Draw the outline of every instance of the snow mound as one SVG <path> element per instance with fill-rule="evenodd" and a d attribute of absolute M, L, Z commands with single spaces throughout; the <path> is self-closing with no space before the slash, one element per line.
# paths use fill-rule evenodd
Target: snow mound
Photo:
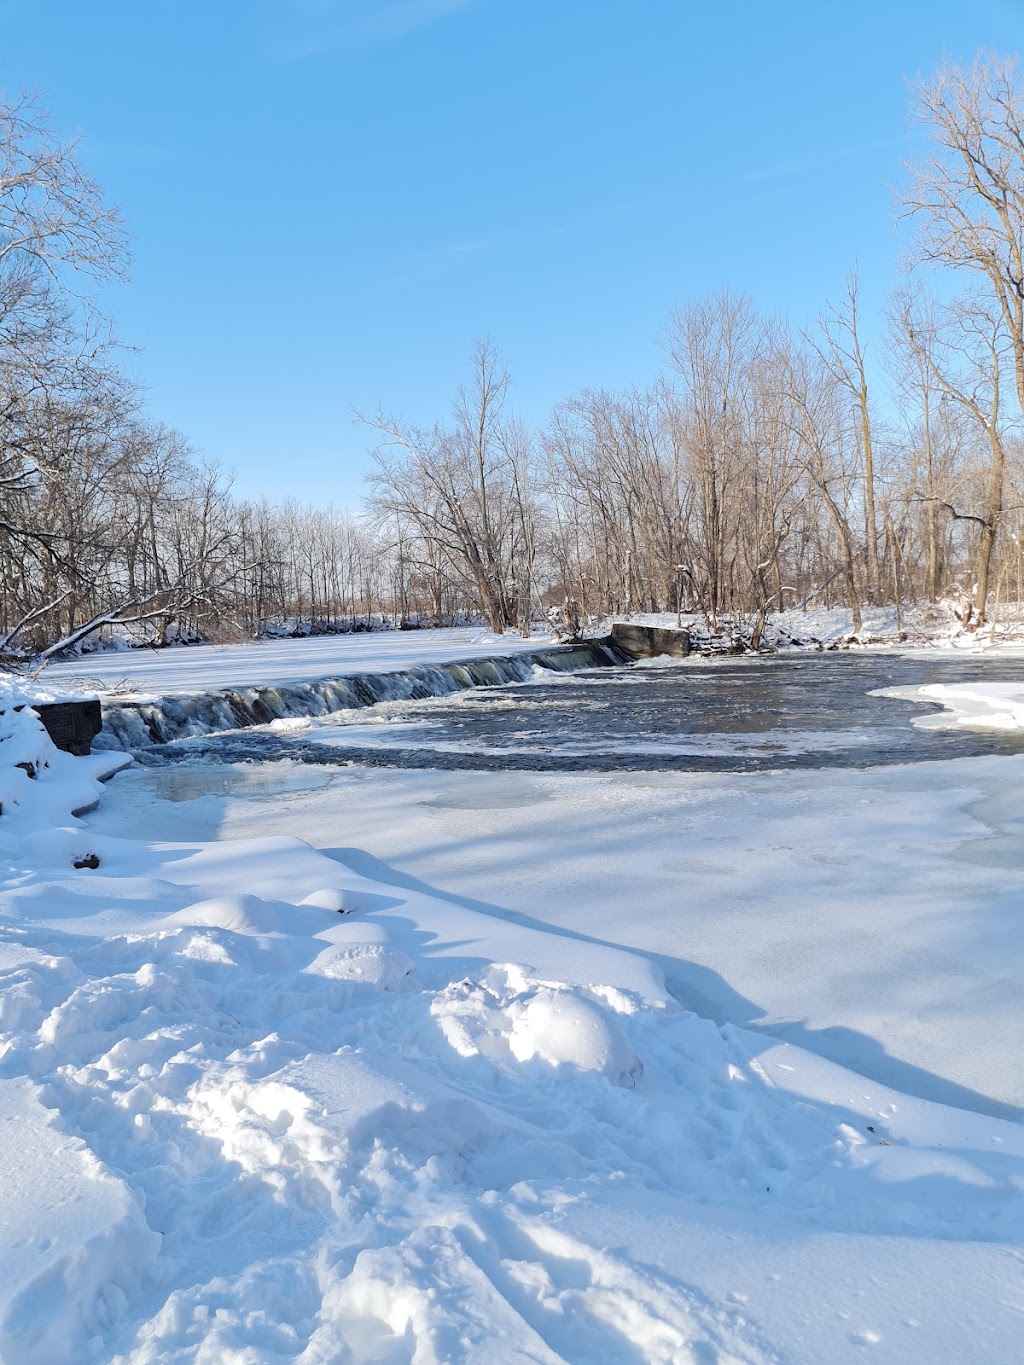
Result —
<path fill-rule="evenodd" d="M 307 905 L 338 913 L 347 913 L 356 907 L 351 902 L 351 898 L 346 898 L 345 894 L 336 887 L 319 888 L 303 898 L 300 904 Z"/>
<path fill-rule="evenodd" d="M 251 895 L 221 896 L 198 902 L 168 916 L 160 922 L 163 927 L 202 926 L 226 930 L 231 933 L 257 937 L 265 935 L 292 935 L 303 932 L 314 933 L 325 927 L 326 914 L 320 909 L 306 906 L 306 901 L 299 905 L 268 901 Z"/>
<path fill-rule="evenodd" d="M 320 953 L 303 971 L 335 981 L 346 981 L 367 986 L 375 990 L 393 991 L 410 987 L 415 983 L 416 969 L 411 959 L 404 953 L 386 943 L 372 943 L 359 945 L 336 945 Z"/>
<path fill-rule="evenodd" d="M 73 811 L 85 811 L 98 803 L 101 781 L 132 761 L 127 755 L 92 755 L 78 760 L 56 748 L 31 705 L 31 700 L 49 700 L 50 693 L 29 698 L 18 684 L 0 678 L 0 836 L 22 837 L 64 824 Z"/>
<path fill-rule="evenodd" d="M 447 1041 L 461 1057 L 482 1056 L 497 1064 L 540 1062 L 552 1068 L 565 1067 L 602 1076 L 617 1084 L 633 1083 L 643 1070 L 615 1016 L 615 1011 L 582 989 L 535 980 L 525 968 L 512 964 L 492 967 L 480 982 L 464 980 L 437 995 L 431 1009 Z M 625 1011 L 631 1008 L 622 996 Z"/>
<path fill-rule="evenodd" d="M 633 1053 L 625 1036 L 608 1015 L 574 992 L 541 987 L 532 997 L 513 1010 L 509 1050 L 520 1062 L 538 1058 L 551 1066 L 570 1065 L 581 1071 L 598 1073 L 618 1082 L 634 1078 L 640 1069 L 640 1063 Z"/>

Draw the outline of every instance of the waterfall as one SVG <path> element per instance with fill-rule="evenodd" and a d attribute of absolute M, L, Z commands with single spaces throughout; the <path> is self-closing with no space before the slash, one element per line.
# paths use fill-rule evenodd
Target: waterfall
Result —
<path fill-rule="evenodd" d="M 465 689 L 530 681 L 535 666 L 561 673 L 621 665 L 632 661 L 608 641 L 590 641 L 520 654 L 418 666 L 396 672 L 358 674 L 307 682 L 228 689 L 214 692 L 164 696 L 151 700 L 103 702 L 103 730 L 94 742 L 93 749 L 137 750 L 179 739 L 247 728 L 287 717 L 322 716 L 338 710 L 365 707 L 384 701 L 416 700 L 449 695 Z"/>

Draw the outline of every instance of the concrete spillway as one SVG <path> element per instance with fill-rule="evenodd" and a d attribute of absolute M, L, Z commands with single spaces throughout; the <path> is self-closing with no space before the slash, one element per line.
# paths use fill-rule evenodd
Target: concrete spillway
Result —
<path fill-rule="evenodd" d="M 561 646 L 506 656 L 415 666 L 403 671 L 357 674 L 298 683 L 232 688 L 209 692 L 103 702 L 103 730 L 93 747 L 137 750 L 179 739 L 247 728 L 285 718 L 325 715 L 338 710 L 366 707 L 385 701 L 414 700 L 445 696 L 470 688 L 493 686 L 529 681 L 537 667 L 561 673 L 621 665 L 631 660 L 608 639 Z"/>

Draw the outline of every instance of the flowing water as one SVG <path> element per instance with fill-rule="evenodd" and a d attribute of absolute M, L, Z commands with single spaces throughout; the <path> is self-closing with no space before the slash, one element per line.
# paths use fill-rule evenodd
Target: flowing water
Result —
<path fill-rule="evenodd" d="M 622 664 L 612 653 L 585 648 L 534 655 L 295 686 L 282 701 L 281 690 L 261 689 L 262 704 L 243 698 L 248 712 L 239 720 L 239 693 L 158 703 L 166 710 L 121 717 L 111 729 L 147 763 L 160 765 L 186 758 L 237 763 L 289 758 L 313 765 L 361 764 L 405 768 L 559 771 L 671 770 L 692 771 L 751 771 L 795 768 L 860 767 L 1024 751 L 1024 736 L 953 728 L 920 728 L 912 720 L 937 708 L 873 694 L 879 689 L 946 682 L 1019 680 L 1024 663 L 1013 659 L 939 658 L 923 653 L 807 653 L 686 660 L 660 666 Z M 273 690 L 277 705 L 259 713 Z"/>

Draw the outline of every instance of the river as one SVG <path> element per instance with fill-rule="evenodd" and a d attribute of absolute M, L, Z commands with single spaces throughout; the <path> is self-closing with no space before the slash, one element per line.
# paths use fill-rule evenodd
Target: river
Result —
<path fill-rule="evenodd" d="M 754 772 L 796 768 L 858 767 L 1022 752 L 1024 736 L 993 731 L 922 728 L 913 719 L 939 707 L 878 695 L 881 690 L 947 682 L 1017 680 L 1023 667 L 1018 660 L 993 658 L 948 659 L 920 653 L 810 653 L 725 657 L 648 665 L 585 667 L 565 672 L 516 660 L 517 678 L 430 697 L 420 694 L 377 703 L 364 682 L 362 696 L 338 695 L 339 708 L 322 715 L 291 715 L 277 723 L 143 747 L 141 755 L 148 764 L 182 761 L 265 762 L 285 757 L 311 764 L 368 764 L 379 767 L 481 770 Z M 565 667 L 572 654 L 545 656 Z M 435 685 L 439 691 L 451 684 L 439 670 Z M 487 665 L 475 664 L 472 670 L 484 682 Z"/>

